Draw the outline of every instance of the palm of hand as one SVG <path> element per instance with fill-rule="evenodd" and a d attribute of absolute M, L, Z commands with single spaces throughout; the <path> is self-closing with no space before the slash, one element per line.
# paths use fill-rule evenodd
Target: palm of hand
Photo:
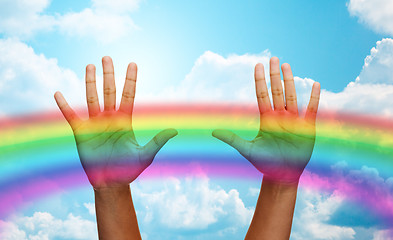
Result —
<path fill-rule="evenodd" d="M 177 135 L 176 129 L 167 129 L 160 132 L 148 143 L 144 146 L 140 146 L 136 140 L 132 128 L 132 114 L 135 94 L 135 90 L 137 74 L 137 66 L 133 63 L 128 65 L 125 84 L 119 109 L 115 111 L 116 103 L 116 92 L 114 76 L 113 63 L 111 57 L 105 57 L 102 59 L 104 74 L 104 111 L 100 110 L 96 88 L 95 73 L 95 67 L 89 64 L 86 69 L 86 93 L 89 116 L 89 120 L 81 120 L 77 115 L 69 106 L 61 93 L 57 92 L 55 96 L 56 101 L 61 111 L 73 130 L 81 162 L 84 169 L 91 184 L 96 188 L 105 187 L 110 187 L 132 183 L 152 162 L 157 153 L 169 139 Z"/>
<path fill-rule="evenodd" d="M 315 126 L 308 123 L 303 119 L 294 114 L 285 111 L 277 112 L 272 111 L 261 115 L 261 128 L 256 138 L 251 141 L 249 156 L 246 157 L 255 167 L 267 177 L 287 182 L 297 181 L 310 159 L 314 144 L 315 138 Z"/>
<path fill-rule="evenodd" d="M 284 76 L 285 96 L 285 102 L 280 74 L 279 61 L 276 57 L 270 60 L 270 70 L 271 88 L 274 110 L 272 107 L 270 101 L 265 78 L 264 68 L 262 64 L 257 64 L 255 68 L 255 80 L 257 97 L 260 114 L 260 129 L 256 138 L 251 141 L 244 140 L 235 134 L 227 130 L 222 130 L 218 129 L 213 132 L 213 136 L 223 141 L 238 150 L 240 154 L 250 161 L 264 176 L 278 182 L 295 183 L 298 181 L 304 169 L 310 160 L 315 140 L 315 120 L 319 101 L 320 87 L 319 83 L 314 83 L 309 104 L 304 118 L 299 117 L 298 112 L 294 79 L 289 64 L 282 64 L 282 71 Z"/>
<path fill-rule="evenodd" d="M 104 185 L 109 183 L 114 184 L 124 182 L 130 183 L 146 168 L 148 167 L 153 159 L 140 159 L 144 155 L 140 153 L 143 149 L 137 142 L 133 133 L 131 120 L 128 115 L 118 111 L 102 113 L 82 123 L 74 132 L 78 151 L 82 165 L 88 176 L 93 186 Z"/>

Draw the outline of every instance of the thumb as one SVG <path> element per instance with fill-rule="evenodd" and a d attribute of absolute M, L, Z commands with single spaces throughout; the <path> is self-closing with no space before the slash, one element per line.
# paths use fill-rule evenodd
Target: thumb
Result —
<path fill-rule="evenodd" d="M 143 158 L 147 159 L 152 160 L 161 148 L 165 145 L 168 140 L 172 138 L 178 134 L 177 130 L 173 129 L 165 129 L 160 132 L 154 137 L 143 147 L 142 154 L 143 154 Z"/>
<path fill-rule="evenodd" d="M 246 158 L 248 158 L 250 154 L 251 144 L 252 143 L 248 141 L 243 139 L 234 133 L 228 130 L 222 129 L 217 129 L 212 132 L 212 136 L 226 143 L 234 148 L 242 155 Z"/>

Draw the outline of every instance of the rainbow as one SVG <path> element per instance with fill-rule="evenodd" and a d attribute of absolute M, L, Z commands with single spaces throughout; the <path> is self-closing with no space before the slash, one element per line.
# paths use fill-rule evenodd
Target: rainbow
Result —
<path fill-rule="evenodd" d="M 253 105 L 197 104 L 193 105 L 140 105 L 135 107 L 133 117 L 133 127 L 137 139 L 141 144 L 145 143 L 159 131 L 166 128 L 176 128 L 180 134 L 169 142 L 159 153 L 150 167 L 143 172 L 140 178 L 160 178 L 170 176 L 184 176 L 205 174 L 211 177 L 234 179 L 235 178 L 246 178 L 252 180 L 259 180 L 263 177 L 250 163 L 234 150 L 211 136 L 211 132 L 216 128 L 229 129 L 249 140 L 256 136 L 259 125 L 259 116 L 257 107 Z M 384 178 L 393 177 L 393 128 L 392 119 L 371 116 L 323 111 L 318 114 L 316 143 L 313 156 L 302 177 L 300 186 L 318 191 L 334 192 L 372 213 L 376 213 L 389 227 L 393 229 L 393 192 L 386 182 L 370 178 L 361 179 L 356 174 L 364 166 L 377 170 L 380 177 Z M 0 219 L 4 219 L 27 203 L 34 201 L 67 188 L 73 188 L 89 184 L 79 161 L 71 129 L 58 111 L 54 111 L 0 119 Z M 332 165 L 343 163 L 347 165 L 346 170 L 336 171 Z M 86 115 L 85 111 L 77 111 L 81 115 Z"/>

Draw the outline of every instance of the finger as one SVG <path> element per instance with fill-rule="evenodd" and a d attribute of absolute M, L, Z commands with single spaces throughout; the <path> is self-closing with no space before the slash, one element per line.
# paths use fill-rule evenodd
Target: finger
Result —
<path fill-rule="evenodd" d="M 97 115 L 100 111 L 98 96 L 96 86 L 96 69 L 94 65 L 90 64 L 86 66 L 86 96 L 88 108 L 89 116 L 92 117 Z"/>
<path fill-rule="evenodd" d="M 260 113 L 268 112 L 268 111 L 272 110 L 267 87 L 265 77 L 264 67 L 263 64 L 258 63 L 255 67 L 255 83 L 257 99 L 258 104 Z"/>
<path fill-rule="evenodd" d="M 316 117 L 319 103 L 320 95 L 320 84 L 317 82 L 316 81 L 313 85 L 310 99 L 306 112 L 305 118 L 309 123 L 314 124 L 315 124 Z"/>
<path fill-rule="evenodd" d="M 294 80 L 291 68 L 289 64 L 285 63 L 281 66 L 282 69 L 284 82 L 285 92 L 286 110 L 287 110 L 292 113 L 296 114 L 298 113 L 297 100 L 295 87 Z"/>
<path fill-rule="evenodd" d="M 132 113 L 135 95 L 136 82 L 137 76 L 137 65 L 134 63 L 130 63 L 128 66 L 127 71 L 122 97 L 120 105 L 119 110 L 124 112 L 130 114 Z"/>
<path fill-rule="evenodd" d="M 276 57 L 272 57 L 270 60 L 270 70 L 271 88 L 273 101 L 274 109 L 277 110 L 283 110 L 285 109 L 284 102 L 283 91 L 280 74 L 279 59 Z"/>
<path fill-rule="evenodd" d="M 74 111 L 68 104 L 63 96 L 60 92 L 56 92 L 54 96 L 55 99 L 57 104 L 63 115 L 67 121 L 70 125 L 73 130 L 77 128 L 79 125 L 81 121 L 80 119 Z"/>
<path fill-rule="evenodd" d="M 178 134 L 177 130 L 173 129 L 165 129 L 157 134 L 157 135 L 144 146 L 142 152 L 143 158 L 152 161 L 155 156 L 161 148 L 165 145 L 168 140 L 172 138 Z"/>
<path fill-rule="evenodd" d="M 229 130 L 219 129 L 217 129 L 212 132 L 213 137 L 214 137 L 226 143 L 234 148 L 242 155 L 246 158 L 250 157 L 251 143 L 248 141 L 243 139 Z"/>
<path fill-rule="evenodd" d="M 116 90 L 115 85 L 114 70 L 113 63 L 111 58 L 107 56 L 104 56 L 102 60 L 104 79 L 104 110 L 106 111 L 110 111 L 115 110 L 116 104 Z"/>

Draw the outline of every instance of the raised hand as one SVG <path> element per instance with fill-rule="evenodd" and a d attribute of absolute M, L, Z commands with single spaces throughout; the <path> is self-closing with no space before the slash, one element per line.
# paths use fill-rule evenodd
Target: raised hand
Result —
<path fill-rule="evenodd" d="M 132 127 L 132 114 L 135 94 L 135 90 L 137 75 L 137 67 L 135 63 L 129 63 L 120 106 L 116 111 L 116 92 L 113 63 L 111 57 L 104 57 L 102 60 L 104 79 L 104 111 L 100 111 L 96 87 L 95 66 L 89 64 L 86 68 L 86 93 L 89 116 L 88 120 L 81 120 L 68 104 L 60 92 L 55 92 L 55 99 L 61 111 L 73 130 L 81 162 L 90 182 L 94 188 L 109 187 L 129 184 L 139 176 L 152 162 L 157 153 L 169 139 L 177 135 L 177 131 L 173 129 L 167 129 L 159 133 L 148 143 L 144 146 L 140 146 L 137 142 L 134 135 Z"/>
<path fill-rule="evenodd" d="M 304 117 L 299 116 L 293 75 L 289 64 L 283 64 L 281 68 L 283 73 L 285 92 L 285 101 L 281 80 L 279 62 L 278 58 L 274 57 L 270 59 L 270 71 L 271 89 L 273 101 L 273 108 L 272 108 L 265 79 L 264 66 L 258 63 L 255 68 L 255 83 L 258 103 L 260 114 L 260 127 L 259 132 L 255 139 L 251 141 L 244 140 L 235 134 L 227 130 L 217 130 L 213 131 L 213 136 L 223 141 L 238 150 L 240 154 L 250 161 L 258 170 L 264 174 L 264 179 L 269 179 L 277 182 L 290 183 L 297 183 L 304 169 L 310 160 L 315 140 L 315 123 L 320 93 L 320 84 L 315 82 L 312 88 L 311 96 L 306 113 Z"/>

